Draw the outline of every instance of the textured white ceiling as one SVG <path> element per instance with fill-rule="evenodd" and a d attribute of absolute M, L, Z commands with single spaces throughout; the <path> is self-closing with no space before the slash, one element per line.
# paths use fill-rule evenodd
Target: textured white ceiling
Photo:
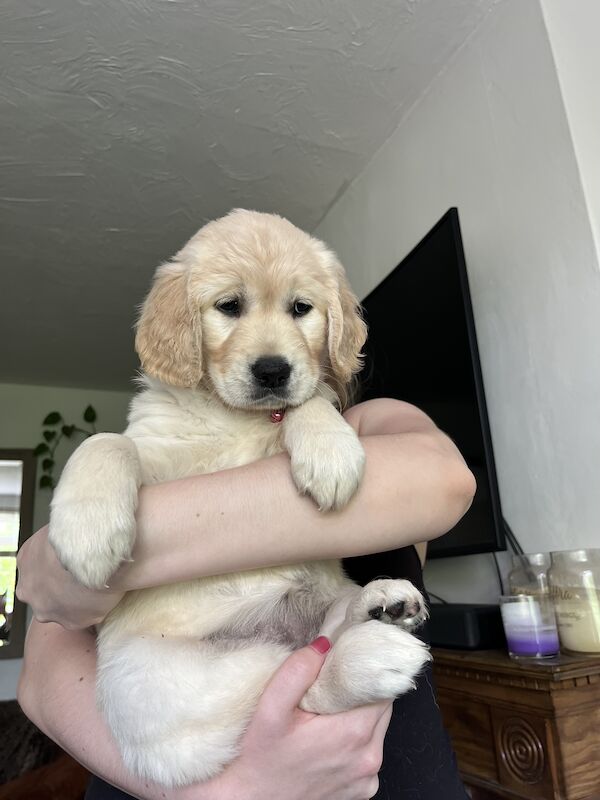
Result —
<path fill-rule="evenodd" d="M 0 115 L 1 381 L 126 388 L 136 365 L 130 325 L 156 265 L 175 251 L 203 222 L 238 206 L 280 213 L 310 231 L 364 166 L 491 7 L 494 0 L 121 0 L 5 0 L 0 5 Z"/>

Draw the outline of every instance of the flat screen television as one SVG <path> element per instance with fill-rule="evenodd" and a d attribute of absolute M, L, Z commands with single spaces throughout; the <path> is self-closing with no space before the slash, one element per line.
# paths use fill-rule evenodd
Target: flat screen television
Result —
<path fill-rule="evenodd" d="M 361 398 L 390 397 L 408 401 L 423 409 L 456 443 L 477 480 L 477 489 L 473 504 L 461 521 L 447 534 L 431 542 L 428 549 L 428 557 L 442 557 L 505 550 L 503 523 L 468 281 L 457 208 L 451 208 L 413 250 L 362 302 L 369 329 L 362 380 Z"/>

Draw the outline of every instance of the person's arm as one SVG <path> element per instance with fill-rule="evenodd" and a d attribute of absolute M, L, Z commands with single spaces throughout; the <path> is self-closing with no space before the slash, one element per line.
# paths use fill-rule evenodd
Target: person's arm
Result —
<path fill-rule="evenodd" d="M 126 792 L 144 800 L 262 800 L 275 797 L 290 800 L 356 800 L 373 796 L 378 788 L 377 773 L 381 764 L 383 741 L 390 716 L 390 704 L 384 703 L 334 715 L 319 716 L 300 711 L 297 704 L 317 676 L 324 659 L 323 653 L 308 646 L 294 653 L 277 672 L 263 694 L 243 741 L 240 755 L 220 776 L 203 784 L 174 789 L 167 789 L 134 777 L 125 768 L 106 725 L 95 705 L 95 677 L 96 661 L 94 636 L 88 631 L 67 631 L 59 625 L 34 623 L 27 634 L 24 668 L 21 676 L 18 699 L 27 715 L 43 731 L 92 772 Z"/>
<path fill-rule="evenodd" d="M 142 488 L 140 492 L 137 539 L 131 563 L 124 564 L 111 581 L 111 591 L 97 592 L 81 588 L 59 564 L 43 529 L 24 545 L 20 554 L 18 596 L 32 607 L 39 621 L 57 621 L 69 627 L 83 627 L 101 621 L 125 591 L 216 574 L 311 560 L 348 557 L 388 550 L 432 539 L 451 529 L 469 507 L 475 490 L 474 479 L 455 446 L 424 413 L 408 404 L 393 400 L 374 400 L 351 408 L 345 416 L 361 438 L 367 455 L 365 475 L 358 491 L 347 507 L 337 512 L 321 513 L 311 499 L 299 495 L 291 477 L 288 454 L 282 454 L 238 468 Z"/>
<path fill-rule="evenodd" d="M 310 498 L 299 495 L 291 477 L 287 453 L 261 460 L 243 467 L 141 488 L 138 515 L 138 534 L 132 562 L 124 565 L 110 583 L 113 589 L 130 590 L 203 576 L 318 559 L 347 557 L 384 551 L 434 538 L 448 531 L 465 514 L 474 494 L 474 479 L 455 446 L 424 413 L 410 405 L 392 400 L 376 400 L 352 408 L 346 416 L 360 436 L 366 452 L 366 469 L 360 488 L 347 507 L 337 512 L 321 513 Z"/>
<path fill-rule="evenodd" d="M 388 549 L 437 536 L 452 526 L 469 506 L 474 490 L 473 479 L 453 444 L 420 411 L 393 401 L 376 401 L 351 409 L 347 417 L 362 438 L 367 454 L 366 476 L 357 495 L 344 511 L 321 515 L 310 500 L 299 497 L 291 480 L 287 456 L 283 455 L 234 470 L 142 489 L 136 562 L 124 567 L 110 592 L 92 592 L 77 585 L 58 563 L 43 530 L 25 545 L 20 556 L 20 598 L 32 602 L 37 618 L 54 619 L 58 607 L 63 624 L 83 626 L 99 620 L 115 605 L 124 589 L 193 576 L 306 559 L 347 556 Z M 305 775 L 321 776 L 314 786 L 329 787 L 322 797 L 342 800 L 373 795 L 363 789 L 367 773 L 372 787 L 388 718 L 361 718 L 367 709 L 356 710 L 336 729 L 309 729 L 305 718 L 279 703 L 282 687 L 276 683 L 277 692 L 266 692 L 246 738 L 242 757 L 211 796 L 206 786 L 190 789 L 188 795 L 171 793 L 172 800 L 254 800 L 248 789 L 267 777 L 280 783 L 278 792 L 266 787 L 261 796 L 285 796 L 293 800 L 293 788 L 305 788 Z M 125 772 L 94 702 L 95 656 L 91 634 L 33 622 L 29 632 L 19 698 L 29 716 L 55 740 L 93 770 L 136 796 L 162 799 L 163 791 L 133 783 Z M 335 774 L 349 775 L 353 764 L 362 764 L 363 774 L 354 781 L 363 793 L 352 795 L 352 785 L 334 789 L 327 783 Z M 347 762 L 331 762 L 342 741 Z M 283 715 L 288 722 L 276 728 L 274 739 L 269 726 Z M 343 738 L 348 730 L 354 733 L 353 743 Z M 333 724 L 337 716 L 316 719 Z M 323 742 L 332 742 L 332 751 L 323 749 Z M 285 791 L 283 781 L 294 778 Z M 303 688 L 313 683 L 316 670 Z M 371 736 L 367 747 L 364 730 Z M 317 754 L 309 748 L 317 742 Z"/>

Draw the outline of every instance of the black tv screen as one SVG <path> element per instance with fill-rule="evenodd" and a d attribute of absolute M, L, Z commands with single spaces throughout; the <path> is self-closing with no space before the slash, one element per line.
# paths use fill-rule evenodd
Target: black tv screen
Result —
<path fill-rule="evenodd" d="M 456 443 L 477 480 L 477 491 L 471 508 L 459 523 L 447 534 L 431 542 L 428 549 L 428 558 L 505 550 L 505 544 L 491 438 L 457 209 L 452 207 L 412 251 L 362 302 L 369 329 L 362 380 L 362 399 L 389 397 L 405 400 L 424 410 Z"/>

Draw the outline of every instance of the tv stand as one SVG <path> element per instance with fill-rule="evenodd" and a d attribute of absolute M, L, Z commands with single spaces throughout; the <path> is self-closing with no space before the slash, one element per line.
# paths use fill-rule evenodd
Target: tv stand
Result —
<path fill-rule="evenodd" d="M 494 800 L 501 798 L 517 800 L 600 800 L 600 657 L 572 657 L 564 655 L 536 663 L 511 660 L 504 651 L 464 651 L 433 648 L 434 673 L 440 707 L 456 753 L 459 767 L 466 785 L 472 788 L 474 800 Z"/>

